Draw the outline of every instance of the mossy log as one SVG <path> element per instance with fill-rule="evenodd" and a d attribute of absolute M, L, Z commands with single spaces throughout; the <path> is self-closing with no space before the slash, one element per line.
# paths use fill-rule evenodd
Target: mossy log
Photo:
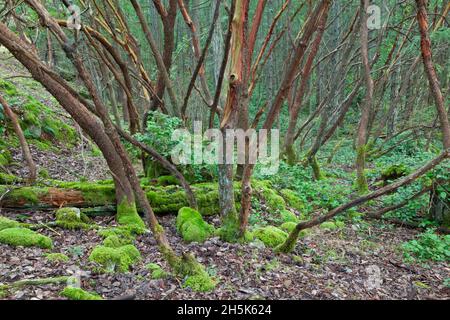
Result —
<path fill-rule="evenodd" d="M 82 212 L 90 216 L 113 214 L 117 211 L 114 186 L 111 180 L 88 182 L 72 182 L 50 181 L 46 182 L 45 186 L 21 187 L 4 185 L 0 185 L 0 207 L 11 209 L 50 209 L 64 207 L 75 207 L 82 208 Z M 182 207 L 190 207 L 183 187 L 176 185 L 160 186 L 141 184 L 153 209 L 156 214 L 176 214 Z M 191 186 L 198 203 L 199 211 L 202 215 L 213 215 L 219 213 L 218 184 L 213 182 L 195 184 Z M 264 181 L 254 181 L 255 196 L 261 197 L 271 211 L 286 209 L 286 205 L 292 207 L 291 203 L 294 196 L 290 194 L 289 201 L 284 202 L 285 193 L 278 193 L 275 189 L 271 189 L 268 183 Z M 239 206 L 241 196 L 239 183 L 235 182 L 234 188 L 235 192 L 236 205 Z M 296 197 L 297 204 L 302 201 Z"/>
<path fill-rule="evenodd" d="M 45 209 L 58 208 L 64 206 L 69 207 L 87 208 L 83 212 L 89 215 L 93 215 L 102 214 L 100 207 L 109 212 L 116 209 L 116 203 L 114 185 L 105 183 L 68 183 L 58 182 L 49 187 L 22 187 L 0 186 L 0 194 L 4 196 L 1 199 L 0 206 L 4 208 L 17 209 Z M 177 213 L 179 209 L 189 205 L 184 189 L 181 186 L 143 186 L 144 189 L 155 213 L 160 214 Z M 193 185 L 192 188 L 196 196 L 202 214 L 207 215 L 212 215 L 218 213 L 219 209 L 218 204 L 218 195 L 217 184 L 213 183 L 203 183 L 201 184 Z M 235 189 L 239 192 L 239 187 Z"/>

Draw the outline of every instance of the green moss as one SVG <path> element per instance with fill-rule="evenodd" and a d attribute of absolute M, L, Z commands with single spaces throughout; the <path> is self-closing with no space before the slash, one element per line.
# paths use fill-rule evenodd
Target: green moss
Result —
<path fill-rule="evenodd" d="M 286 208 L 286 204 L 285 200 L 281 196 L 276 193 L 276 191 L 269 187 L 267 182 L 263 181 L 253 182 L 256 191 L 264 198 L 266 206 L 270 209 L 273 210 L 285 210 Z"/>
<path fill-rule="evenodd" d="M 52 248 L 52 240 L 48 237 L 40 234 L 31 230 L 23 228 L 8 228 L 0 231 L 0 243 L 6 244 L 14 246 L 26 246 L 24 247 L 36 246 L 41 248 L 48 249 Z"/>
<path fill-rule="evenodd" d="M 101 266 L 100 271 L 105 272 L 112 272 L 116 271 L 121 272 L 127 272 L 131 266 L 141 259 L 140 253 L 136 247 L 132 245 L 125 245 L 125 246 L 114 248 L 103 246 L 96 246 L 90 255 L 89 260 L 98 264 Z"/>
<path fill-rule="evenodd" d="M 169 277 L 170 275 L 171 274 L 167 272 L 162 269 L 158 264 L 154 263 L 150 263 L 145 266 L 151 273 L 152 280 L 153 279 L 164 279 Z"/>
<path fill-rule="evenodd" d="M 290 233 L 296 228 L 297 224 L 298 223 L 292 222 L 284 222 L 280 227 L 280 229 L 288 233 Z M 309 234 L 310 233 L 310 229 L 306 229 L 300 231 L 298 238 L 301 238 Z"/>
<path fill-rule="evenodd" d="M 18 94 L 17 89 L 15 86 L 15 85 L 8 81 L 1 79 L 0 80 L 0 91 L 4 92 L 5 93 L 9 96 L 15 96 Z"/>
<path fill-rule="evenodd" d="M 359 194 L 366 194 L 369 190 L 367 181 L 366 176 L 364 170 L 361 172 L 357 171 L 356 188 Z M 357 158 L 356 163 L 358 164 L 362 164 L 363 168 L 365 165 L 366 149 L 366 145 L 361 145 L 363 146 L 358 147 L 356 151 L 357 153 Z"/>
<path fill-rule="evenodd" d="M 384 169 L 381 173 L 381 177 L 384 182 L 386 183 L 386 182 L 394 180 L 407 175 L 410 173 L 410 170 L 406 165 L 402 164 L 396 164 Z"/>
<path fill-rule="evenodd" d="M 91 222 L 89 218 L 84 214 L 80 212 L 80 209 L 67 207 L 65 208 L 61 208 L 56 211 L 56 224 L 60 227 L 66 229 L 72 230 L 79 229 L 88 229 L 91 227 L 89 223 Z"/>
<path fill-rule="evenodd" d="M 176 177 L 168 175 L 170 176 L 161 176 L 157 178 L 157 184 L 162 186 L 173 185 L 179 185 L 180 183 Z"/>
<path fill-rule="evenodd" d="M 287 233 L 276 227 L 272 226 L 268 226 L 266 227 L 262 227 L 255 230 L 253 234 L 254 234 L 255 238 L 259 239 L 260 240 L 267 246 L 273 248 L 281 244 L 287 239 L 288 235 Z"/>
<path fill-rule="evenodd" d="M 38 173 L 39 177 L 43 178 L 44 179 L 50 179 L 50 175 L 47 169 L 40 169 Z"/>
<path fill-rule="evenodd" d="M 298 197 L 294 191 L 287 189 L 282 189 L 280 192 L 281 196 L 283 197 L 286 202 L 288 206 L 300 212 L 302 212 L 305 208 L 303 201 Z"/>
<path fill-rule="evenodd" d="M 183 284 L 184 288 L 188 287 L 197 292 L 207 292 L 211 291 L 215 288 L 216 284 L 216 281 L 206 274 L 207 275 L 200 275 L 188 276 Z"/>
<path fill-rule="evenodd" d="M 121 225 L 125 225 L 133 227 L 137 229 L 145 229 L 145 224 L 138 214 L 135 202 L 130 203 L 125 199 L 117 206 L 117 222 Z"/>
<path fill-rule="evenodd" d="M 103 300 L 101 296 L 95 293 L 88 292 L 80 288 L 78 288 L 67 286 L 60 294 L 60 295 L 67 298 L 71 300 Z"/>
<path fill-rule="evenodd" d="M 327 221 L 323 222 L 320 226 L 321 229 L 330 230 L 334 230 L 338 229 L 338 227 L 334 222 L 330 221 Z"/>
<path fill-rule="evenodd" d="M 116 248 L 121 247 L 125 245 L 128 245 L 133 243 L 133 239 L 127 238 L 129 237 L 124 237 L 116 235 L 110 235 L 104 239 L 103 244 L 106 247 Z"/>
<path fill-rule="evenodd" d="M 5 196 L 3 200 L 8 201 L 6 200 L 10 199 L 17 203 L 30 204 L 35 204 L 39 203 L 39 198 L 43 196 L 48 193 L 48 189 L 46 188 L 30 187 L 19 187 L 21 188 L 14 189 L 6 195 Z"/>
<path fill-rule="evenodd" d="M 289 165 L 293 165 L 297 162 L 297 158 L 295 150 L 293 145 L 288 145 L 286 148 L 285 153 L 287 162 Z"/>
<path fill-rule="evenodd" d="M 203 265 L 198 262 L 193 255 L 188 253 L 184 253 L 181 257 L 176 255 L 173 251 L 164 246 L 160 246 L 159 248 L 164 257 L 168 262 L 177 276 L 185 277 L 187 281 L 187 279 L 191 277 L 198 277 L 188 281 L 188 282 L 183 285 L 186 287 L 190 287 L 194 290 L 204 290 L 208 289 L 208 291 L 213 289 L 217 282 L 209 276 L 205 269 Z M 193 289 L 191 285 L 194 287 Z"/>
<path fill-rule="evenodd" d="M 197 211 L 191 208 L 187 207 L 182 207 L 179 211 L 176 222 L 176 226 L 178 231 L 186 242 L 204 242 L 208 238 L 214 233 L 214 227 L 203 220 L 201 214 Z"/>
<path fill-rule="evenodd" d="M 345 227 L 345 223 L 342 221 L 336 221 L 335 224 L 337 227 L 337 228 L 341 228 L 340 229 Z"/>
<path fill-rule="evenodd" d="M 3 150 L 3 145 L 0 149 L 0 164 L 1 166 L 5 166 L 9 165 L 12 161 L 12 156 L 10 152 L 7 148 L 7 147 L 11 147 L 10 143 L 9 143 L 11 139 L 8 140 L 8 145 L 5 145 L 5 147 Z"/>
<path fill-rule="evenodd" d="M 170 186 L 168 187 L 157 187 L 159 188 L 152 187 L 151 190 L 146 193 L 148 199 L 151 205 L 154 209 L 155 213 L 171 213 L 178 212 L 179 208 L 185 207 L 189 205 L 184 191 L 177 187 Z"/>
<path fill-rule="evenodd" d="M 294 230 L 297 224 L 298 223 L 292 222 L 287 222 L 283 223 L 280 227 L 280 229 L 288 233 L 292 232 L 292 230 Z"/>
<path fill-rule="evenodd" d="M 45 256 L 49 261 L 54 262 L 67 262 L 70 260 L 68 256 L 64 254 L 60 253 L 49 253 L 51 254 L 46 254 Z"/>
<path fill-rule="evenodd" d="M 298 222 L 298 217 L 293 213 L 287 210 L 283 210 L 280 212 L 281 220 L 284 222 Z"/>
<path fill-rule="evenodd" d="M 53 185 L 56 187 L 81 191 L 84 199 L 87 202 L 92 206 L 98 206 L 112 204 L 116 203 L 115 190 L 114 185 L 111 180 L 107 180 L 94 183 L 90 182 L 75 182 L 53 181 Z"/>
<path fill-rule="evenodd" d="M 20 227 L 21 224 L 18 222 L 7 218 L 2 216 L 0 216 L 0 231 L 5 229 L 12 228 L 16 228 Z"/>
<path fill-rule="evenodd" d="M 311 166 L 313 171 L 314 177 L 316 180 L 320 180 L 323 179 L 323 176 L 321 172 L 319 163 L 318 162 L 316 157 L 314 155 L 313 157 L 309 157 L 309 162 Z"/>
<path fill-rule="evenodd" d="M 131 227 L 127 226 L 117 226 L 119 227 L 107 228 L 98 231 L 98 234 L 104 238 L 109 238 L 107 237 L 115 236 L 120 237 L 121 241 L 125 241 L 131 243 L 133 242 L 135 238 L 134 235 L 138 234 L 136 228 Z"/>

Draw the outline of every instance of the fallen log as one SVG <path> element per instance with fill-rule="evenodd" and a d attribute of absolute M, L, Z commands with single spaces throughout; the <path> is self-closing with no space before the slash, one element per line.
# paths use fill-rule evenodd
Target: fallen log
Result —
<path fill-rule="evenodd" d="M 49 181 L 39 186 L 19 186 L 0 185 L 0 208 L 23 210 L 41 210 L 65 207 L 75 207 L 82 208 L 84 213 L 91 216 L 107 215 L 116 213 L 116 203 L 114 186 L 111 180 L 94 182 L 71 182 Z M 141 184 L 153 209 L 156 214 L 169 214 L 177 213 L 180 208 L 190 205 L 184 189 L 178 185 L 161 186 Z M 270 188 L 267 182 L 255 181 L 255 196 L 260 197 L 271 211 L 286 209 L 286 205 L 295 208 L 293 204 L 301 203 L 300 199 L 296 198 L 292 193 L 280 192 Z M 205 215 L 212 215 L 220 213 L 219 202 L 218 184 L 214 182 L 192 184 L 192 190 L 196 196 L 199 212 Z M 234 191 L 235 189 L 236 206 L 240 205 L 240 184 L 235 182 Z"/>

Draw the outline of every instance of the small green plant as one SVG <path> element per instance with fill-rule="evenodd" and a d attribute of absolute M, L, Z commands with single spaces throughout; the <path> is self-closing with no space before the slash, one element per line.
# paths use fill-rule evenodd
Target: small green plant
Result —
<path fill-rule="evenodd" d="M 435 261 L 450 261 L 450 235 L 442 236 L 437 235 L 431 227 L 423 233 L 418 236 L 418 239 L 412 240 L 403 244 L 402 246 L 404 257 L 406 262 L 422 261 L 426 261 L 430 260 Z"/>

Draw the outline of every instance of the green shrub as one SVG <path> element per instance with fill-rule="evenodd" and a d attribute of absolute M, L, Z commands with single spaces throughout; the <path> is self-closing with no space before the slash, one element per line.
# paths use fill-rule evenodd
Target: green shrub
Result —
<path fill-rule="evenodd" d="M 419 235 L 416 240 L 412 240 L 403 244 L 402 246 L 404 257 L 406 261 L 411 262 L 415 260 L 424 261 L 430 260 L 435 261 L 450 261 L 450 235 L 440 236 L 435 233 L 434 229 L 430 228 L 423 233 Z"/>

